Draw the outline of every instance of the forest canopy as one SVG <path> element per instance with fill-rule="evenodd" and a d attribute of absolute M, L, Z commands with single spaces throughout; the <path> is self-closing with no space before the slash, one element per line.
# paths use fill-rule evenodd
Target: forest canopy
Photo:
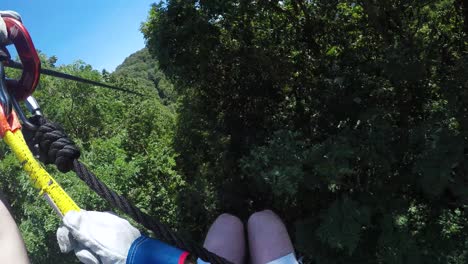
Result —
<path fill-rule="evenodd" d="M 201 218 L 208 224 L 213 216 L 192 201 L 216 201 L 216 213 L 226 211 L 244 216 L 258 209 L 272 208 L 287 222 L 299 253 L 307 263 L 467 263 L 467 201 L 468 71 L 468 2 L 448 0 L 402 1 L 320 1 L 287 0 L 283 1 L 169 1 L 154 6 L 143 29 L 150 52 L 156 56 L 161 69 L 174 84 L 180 95 L 176 135 L 174 139 L 178 169 L 192 191 L 184 193 L 190 197 L 215 192 L 215 198 L 185 199 L 189 210 L 183 221 L 190 223 Z M 205 230 L 196 223 L 194 230 Z"/>
<path fill-rule="evenodd" d="M 468 2 L 463 0 L 374 1 L 300 0 L 269 1 L 167 0 L 153 5 L 141 29 L 146 39 L 147 48 L 130 55 L 113 73 L 97 71 L 83 61 L 56 67 L 57 57 L 41 54 L 43 66 L 94 80 L 131 88 L 146 95 L 139 97 L 43 76 L 35 94 L 47 118 L 60 124 L 82 150 L 82 159 L 100 179 L 148 213 L 201 244 L 208 227 L 220 212 L 232 213 L 246 220 L 251 213 L 268 208 L 274 210 L 285 222 L 299 256 L 306 263 L 466 263 L 468 259 L 468 107 Z M 74 255 L 59 253 L 55 235 L 59 220 L 53 211 L 37 194 L 3 142 L 0 146 L 0 189 L 8 198 L 33 263 L 76 263 Z M 71 173 L 61 174 L 51 166 L 46 167 L 83 209 L 107 211 L 114 210 Z"/>

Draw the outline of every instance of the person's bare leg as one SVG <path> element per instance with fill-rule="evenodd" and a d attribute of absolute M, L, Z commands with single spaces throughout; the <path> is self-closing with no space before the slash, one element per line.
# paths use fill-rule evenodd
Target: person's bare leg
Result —
<path fill-rule="evenodd" d="M 287 231 L 281 219 L 274 213 L 270 210 L 264 210 L 266 211 L 257 212 L 250 216 L 248 223 L 248 236 L 251 261 L 252 264 L 264 264 L 278 259 L 294 252 L 293 246 Z"/>
<path fill-rule="evenodd" d="M 235 264 L 240 264 L 244 263 L 245 251 L 245 244 L 244 225 L 240 219 L 230 214 L 221 214 L 215 221 L 210 228 L 208 232 L 203 246 L 210 251 L 230 261 Z"/>
<path fill-rule="evenodd" d="M 5 203 L 1 193 L 0 194 L 0 263 L 14 263 L 23 264 L 30 263 L 27 254 L 25 246 L 19 230 Z"/>

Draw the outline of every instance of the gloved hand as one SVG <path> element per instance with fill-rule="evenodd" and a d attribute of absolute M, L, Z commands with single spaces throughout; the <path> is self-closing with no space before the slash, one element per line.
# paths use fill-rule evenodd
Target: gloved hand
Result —
<path fill-rule="evenodd" d="M 57 232 L 57 237 L 59 246 L 62 252 L 66 253 L 74 250 L 76 255 L 80 261 L 86 264 L 95 264 L 104 263 L 102 264 L 126 263 L 127 254 L 132 243 L 141 236 L 140 232 L 126 220 L 108 212 L 82 211 L 71 211 L 67 213 L 63 219 L 63 223 Z"/>
<path fill-rule="evenodd" d="M 8 39 L 8 34 L 5 22 L 1 18 L 4 17 L 11 17 L 21 21 L 21 17 L 17 12 L 13 11 L 0 11 L 0 41 L 0 45 L 3 46 L 10 44 L 9 37 Z"/>

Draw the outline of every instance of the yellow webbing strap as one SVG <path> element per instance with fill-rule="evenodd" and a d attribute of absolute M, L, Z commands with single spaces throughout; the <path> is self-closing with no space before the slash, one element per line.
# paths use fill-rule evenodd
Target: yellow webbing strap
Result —
<path fill-rule="evenodd" d="M 72 210 L 79 211 L 80 209 L 77 205 L 65 191 L 61 187 L 36 160 L 28 147 L 20 130 L 19 129 L 14 132 L 6 131 L 4 138 L 5 142 L 8 144 L 23 167 L 23 168 L 29 175 L 31 180 L 36 188 L 40 190 L 41 194 L 45 194 L 45 197 L 51 200 L 56 209 L 63 215 Z"/>

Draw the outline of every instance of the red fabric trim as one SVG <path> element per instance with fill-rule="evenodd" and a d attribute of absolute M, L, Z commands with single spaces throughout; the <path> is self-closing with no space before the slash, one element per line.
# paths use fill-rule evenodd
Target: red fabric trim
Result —
<path fill-rule="evenodd" d="M 14 132 L 17 130 L 21 128 L 20 122 L 19 121 L 14 110 L 11 114 L 7 120 L 7 118 L 4 113 L 3 107 L 1 105 L 0 108 L 0 136 L 3 138 L 7 130 L 8 131 Z"/>
<path fill-rule="evenodd" d="M 187 259 L 187 258 L 189 254 L 190 253 L 186 251 L 182 253 L 179 259 L 178 264 L 184 264 L 186 259 Z"/>

